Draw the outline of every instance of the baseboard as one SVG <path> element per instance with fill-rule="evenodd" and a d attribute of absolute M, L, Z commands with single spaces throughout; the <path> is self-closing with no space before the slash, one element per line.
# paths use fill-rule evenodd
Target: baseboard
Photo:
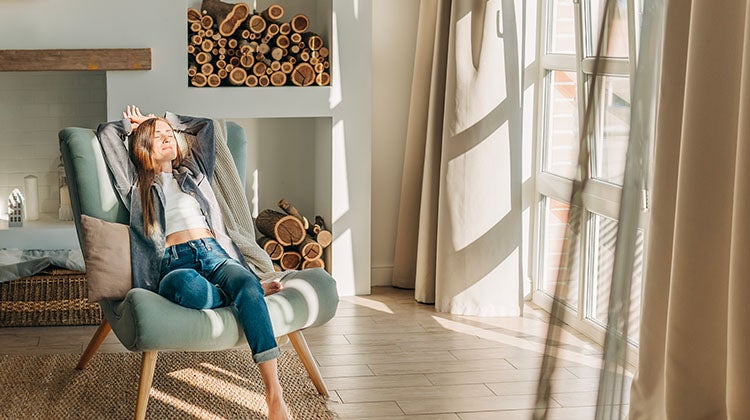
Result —
<path fill-rule="evenodd" d="M 389 266 L 371 266 L 371 286 L 392 286 L 393 265 Z"/>

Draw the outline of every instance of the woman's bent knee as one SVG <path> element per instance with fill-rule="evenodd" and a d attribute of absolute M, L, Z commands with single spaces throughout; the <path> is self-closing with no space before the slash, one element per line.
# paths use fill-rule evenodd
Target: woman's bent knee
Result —
<path fill-rule="evenodd" d="M 198 273 L 192 269 L 177 269 L 168 273 L 160 280 L 158 290 L 159 294 L 170 299 L 170 300 L 186 286 L 193 281 L 193 279 Z"/>
<path fill-rule="evenodd" d="M 224 299 L 220 291 L 205 278 L 193 269 L 177 269 L 172 271 L 163 277 L 159 285 L 159 294 L 164 297 L 182 306 L 194 309 L 207 309 L 219 307 L 225 304 Z"/>

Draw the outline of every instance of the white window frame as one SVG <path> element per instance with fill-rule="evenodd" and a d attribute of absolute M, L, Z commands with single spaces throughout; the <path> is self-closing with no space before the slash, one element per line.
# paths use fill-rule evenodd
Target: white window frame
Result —
<path fill-rule="evenodd" d="M 544 272 L 543 235 L 544 212 L 543 198 L 547 197 L 569 204 L 574 181 L 544 171 L 546 129 L 547 91 L 546 78 L 549 71 L 564 71 L 575 72 L 577 76 L 577 102 L 580 128 L 586 105 L 588 78 L 593 72 L 594 58 L 584 57 L 583 10 L 582 0 L 570 0 L 575 6 L 575 54 L 547 54 L 546 50 L 551 36 L 552 23 L 550 19 L 555 0 L 542 0 L 539 16 L 540 40 L 537 44 L 538 82 L 535 116 L 535 142 L 534 183 L 532 251 L 532 301 L 543 309 L 551 311 L 553 297 L 540 289 Z M 578 307 L 573 308 L 566 304 L 564 319 L 566 323 L 603 346 L 605 335 L 604 328 L 586 317 L 586 307 L 590 304 L 588 290 L 590 279 L 587 259 L 593 245 L 588 230 L 588 217 L 584 217 L 579 238 L 583 252 L 579 252 Z M 618 221 L 622 187 L 596 178 L 590 178 L 586 184 L 583 193 L 584 214 L 589 211 Z M 636 15 L 636 0 L 627 0 L 629 45 L 629 58 L 602 58 L 599 71 L 602 75 L 627 76 L 631 82 L 631 97 L 633 89 L 632 81 L 636 68 L 635 59 L 639 37 L 635 30 L 636 25 L 640 20 Z M 643 212 L 639 225 L 644 232 L 644 244 L 647 239 L 648 213 Z M 637 345 L 630 342 L 629 362 L 634 365 L 637 358 Z"/>

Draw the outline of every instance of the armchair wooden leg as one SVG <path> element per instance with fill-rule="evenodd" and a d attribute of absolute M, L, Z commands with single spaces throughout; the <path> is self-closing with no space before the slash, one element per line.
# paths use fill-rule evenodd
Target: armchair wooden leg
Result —
<path fill-rule="evenodd" d="M 75 369 L 83 370 L 96 352 L 111 330 L 111 326 L 107 320 L 103 319 L 101 323 L 88 345 L 85 351 L 80 358 L 78 363 Z"/>
<path fill-rule="evenodd" d="M 138 397 L 136 405 L 136 420 L 143 420 L 146 418 L 146 414 L 150 391 L 153 379 L 158 353 L 158 351 L 145 351 L 142 355 L 142 362 L 139 386 L 138 393 Z"/>
<path fill-rule="evenodd" d="M 301 331 L 300 330 L 287 334 L 295 350 L 299 356 L 313 383 L 318 392 L 325 397 L 329 397 L 329 393 L 322 377 L 322 375 L 316 363 L 304 337 Z"/>

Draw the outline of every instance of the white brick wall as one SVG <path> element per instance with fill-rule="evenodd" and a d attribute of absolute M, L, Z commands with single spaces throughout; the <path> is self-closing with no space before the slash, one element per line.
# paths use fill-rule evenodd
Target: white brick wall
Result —
<path fill-rule="evenodd" d="M 59 204 L 58 179 L 57 168 L 59 161 L 58 131 L 62 128 L 72 126 L 95 128 L 101 122 L 106 120 L 106 76 L 104 72 L 0 72 L 0 214 L 7 215 L 7 197 L 14 188 L 23 188 L 23 177 L 34 174 L 38 179 L 40 212 L 57 215 Z"/>

